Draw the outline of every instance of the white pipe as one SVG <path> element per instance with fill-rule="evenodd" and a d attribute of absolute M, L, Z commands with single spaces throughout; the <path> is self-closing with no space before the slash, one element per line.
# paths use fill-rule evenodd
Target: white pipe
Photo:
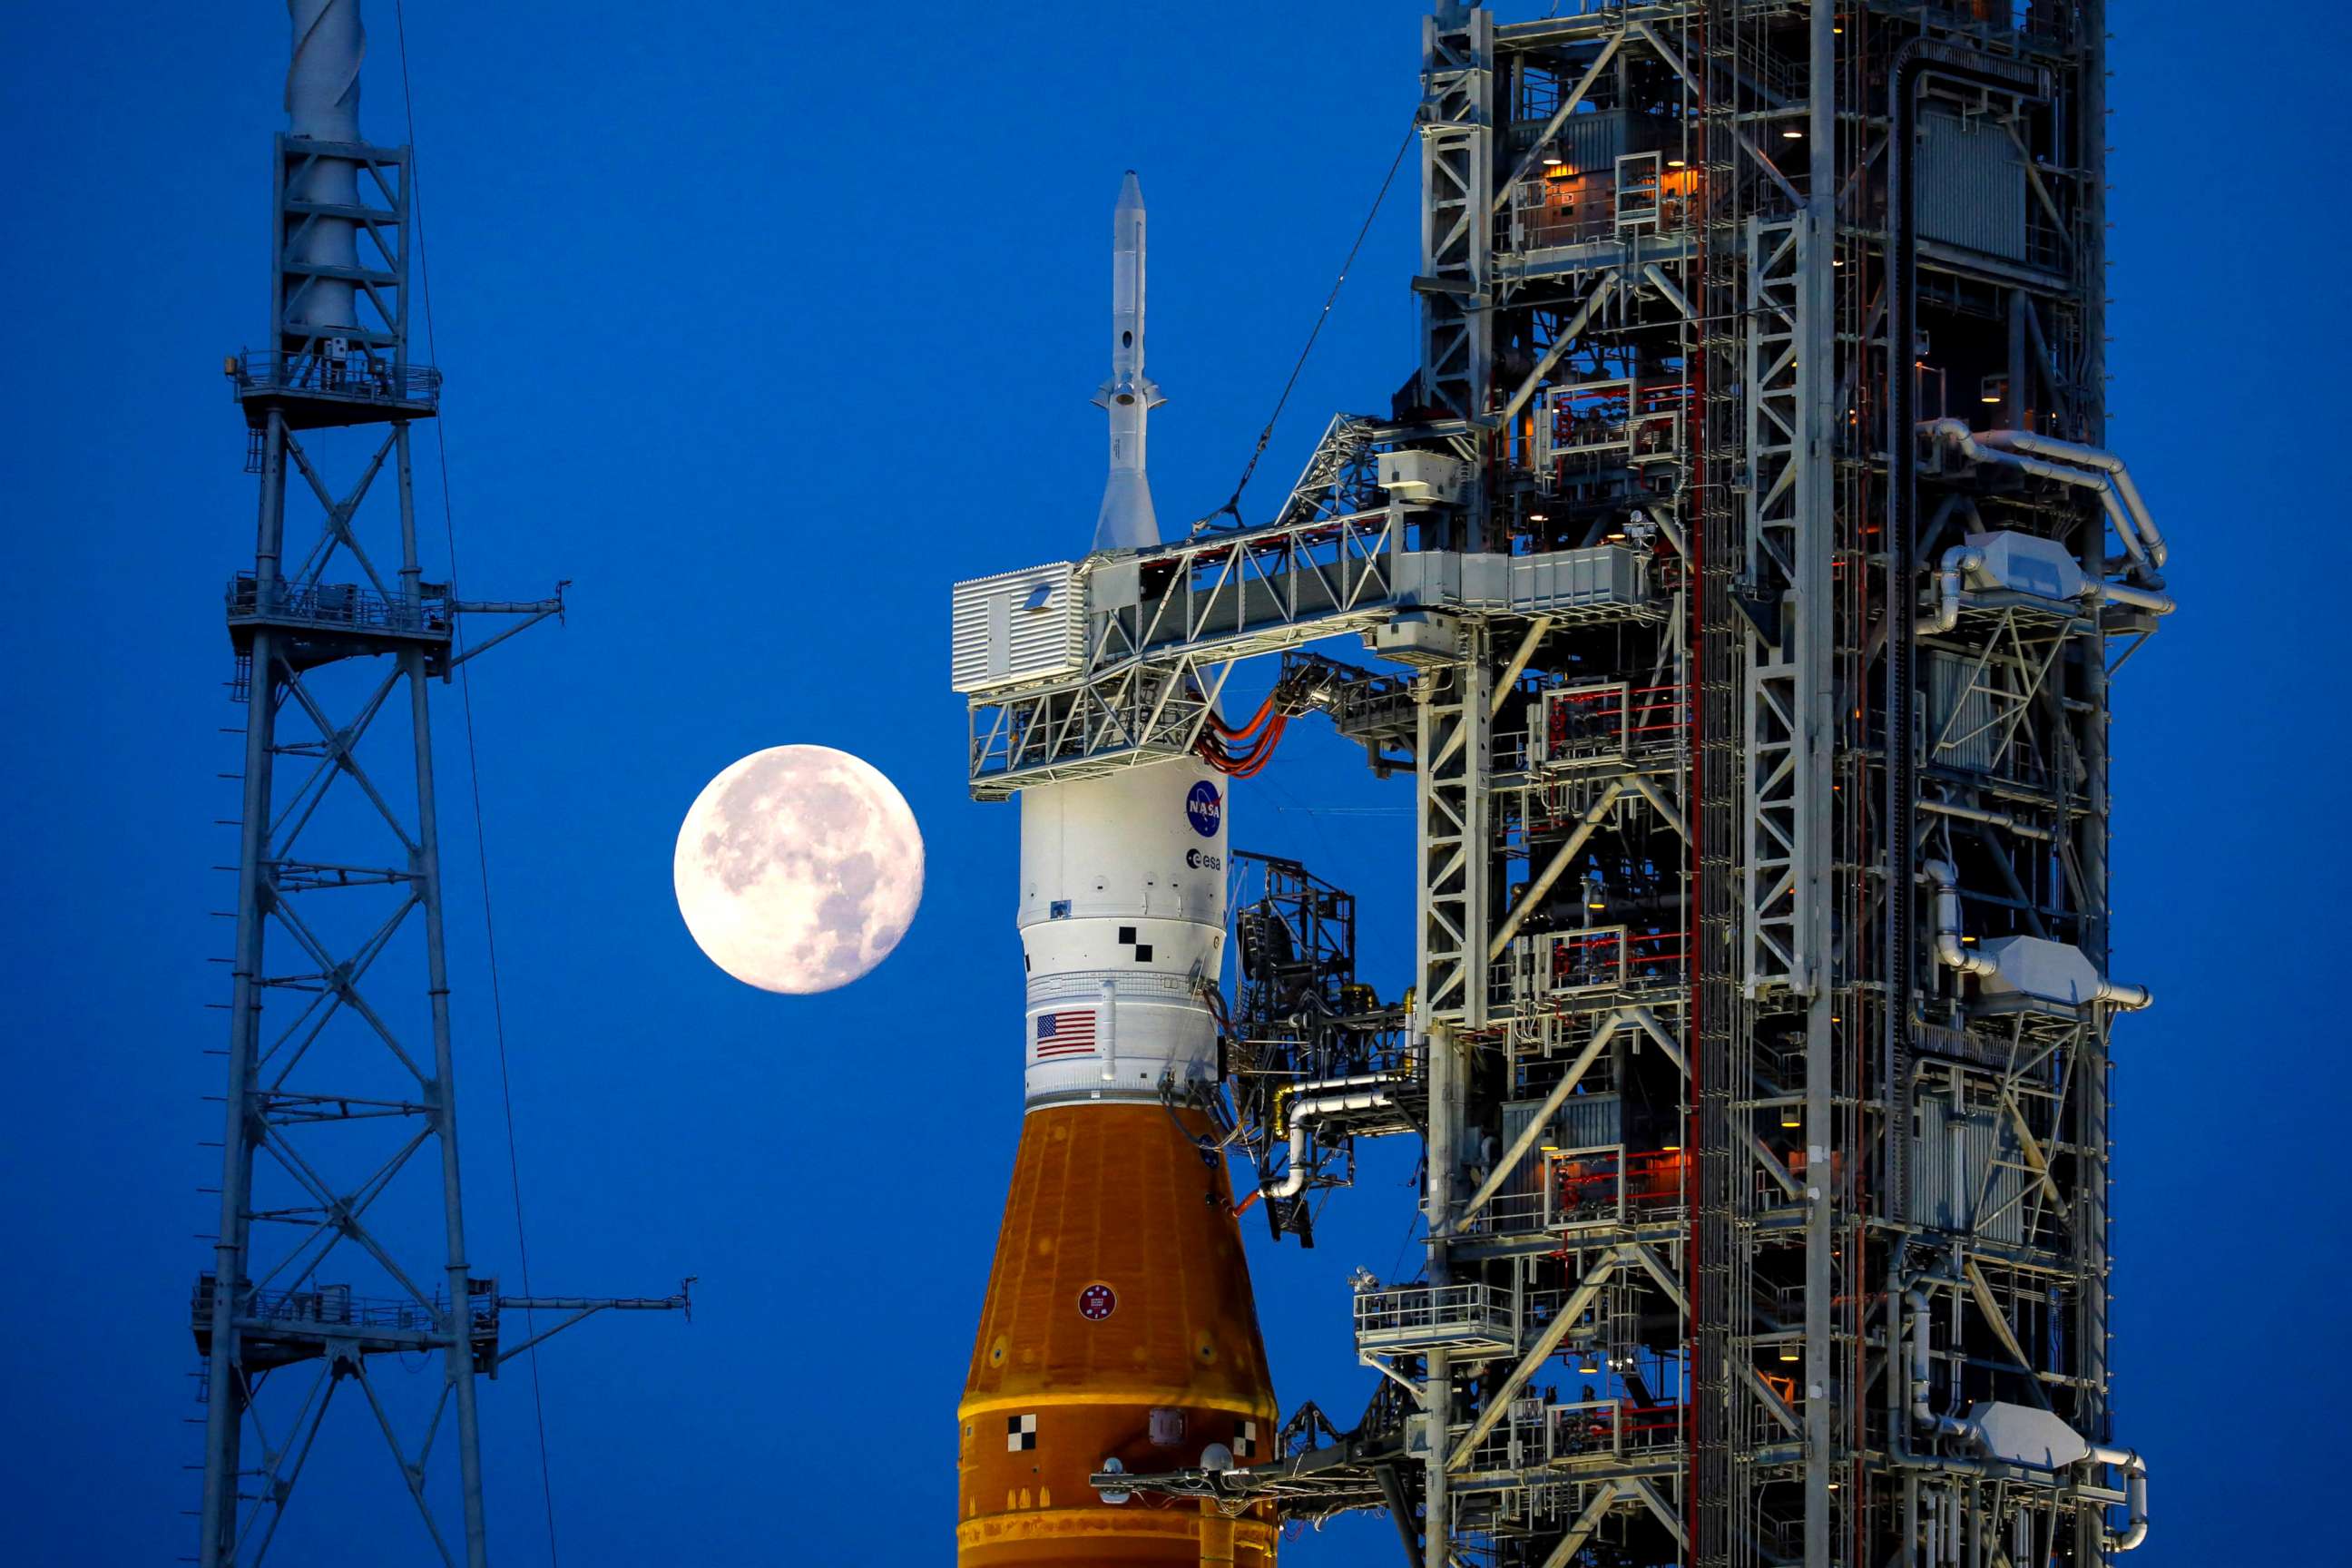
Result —
<path fill-rule="evenodd" d="M 2103 583 L 2098 585 L 2099 591 L 2107 602 L 2142 609 L 2158 616 L 2170 615 L 2177 607 L 2176 603 L 2169 595 L 2123 584 Z"/>
<path fill-rule="evenodd" d="M 2122 460 L 2105 450 L 2024 431 L 1997 430 L 1983 433 L 1976 438 L 1983 445 L 2049 458 L 2098 470 L 2109 477 L 2122 504 L 2132 517 L 2156 566 L 2162 568 L 2168 559 L 2168 548 Z"/>
<path fill-rule="evenodd" d="M 2126 1011 L 2136 1011 L 2147 1007 L 2152 1003 L 2152 993 L 2147 987 L 2119 984 L 2101 975 L 2093 999 L 2106 1002 Z"/>
<path fill-rule="evenodd" d="M 1911 1314 L 1909 1399 L 1911 1418 L 1916 1426 L 1942 1436 L 1959 1436 L 1966 1433 L 1965 1424 L 1952 1417 L 1937 1415 L 1930 1408 L 1931 1356 L 1929 1342 L 1930 1305 L 1924 1292 L 1916 1288 L 1904 1291 L 1904 1300 Z"/>
<path fill-rule="evenodd" d="M 1960 905 L 1955 868 L 1944 861 L 1928 861 L 1923 868 L 1936 888 L 1936 949 L 1938 959 L 1948 967 L 1982 977 L 1997 976 L 1997 966 L 1990 957 L 1969 950 L 1962 942 Z"/>
<path fill-rule="evenodd" d="M 2054 841 L 2055 835 L 2048 828 L 2024 821 L 2013 816 L 1937 799 L 1921 799 L 1919 808 L 1927 812 L 1990 825 L 2018 835 L 2046 842 Z"/>
<path fill-rule="evenodd" d="M 1321 1091 L 1338 1089 L 1349 1089 L 1363 1086 L 1391 1086 L 1405 1079 L 1399 1074 L 1392 1072 L 1370 1072 L 1333 1078 L 1311 1080 L 1294 1086 L 1294 1091 Z"/>
<path fill-rule="evenodd" d="M 1382 1109 L 1392 1103 L 1384 1089 L 1317 1096 L 1295 1100 L 1288 1110 L 1288 1166 L 1281 1179 L 1261 1184 L 1261 1195 L 1269 1200 L 1293 1197 L 1305 1188 L 1308 1174 L 1309 1121 L 1336 1111 Z"/>
<path fill-rule="evenodd" d="M 1100 1014 L 1103 1059 L 1099 1073 L 1102 1081 L 1108 1083 L 1116 1081 L 1118 1071 L 1118 1043 L 1117 993 L 1114 982 L 1105 981 L 1099 984 Z"/>
<path fill-rule="evenodd" d="M 1936 952 L 1940 962 L 1955 970 L 1986 978 L 1999 977 L 1998 962 L 1982 952 L 1969 950 L 1962 941 L 1959 899 L 1956 869 L 1947 861 L 1927 861 L 1922 868 L 1936 887 Z M 2151 1005 L 2152 994 L 2147 987 L 2119 984 L 2100 973 L 2095 977 L 2090 1000 L 2107 1002 L 2125 1010 L 2138 1010 Z"/>
<path fill-rule="evenodd" d="M 1945 552 L 1937 571 L 1937 606 L 1916 622 L 1916 635 L 1929 636 L 1949 631 L 1958 624 L 1967 577 L 1983 567 L 1986 560 L 1983 551 L 1969 546 L 1957 546 Z"/>
<path fill-rule="evenodd" d="M 1986 445 L 1960 419 L 1948 418 L 1924 422 L 1918 429 L 1946 443 L 1974 461 L 2009 467 L 2034 476 L 2095 491 L 2132 560 L 2146 571 L 2154 572 L 2157 568 L 2137 522 L 2119 498 L 2116 487 L 2104 471 L 2053 462 Z"/>
<path fill-rule="evenodd" d="M 2110 1539 L 2106 1550 L 2119 1553 L 2134 1550 L 2146 1540 L 2149 1525 L 2147 1507 L 2147 1474 L 2146 1461 L 2133 1449 L 2094 1445 L 2089 1455 L 2091 1460 L 2101 1465 L 2115 1465 L 2124 1469 L 2126 1476 L 2126 1500 L 2128 1517 L 2125 1531 Z"/>

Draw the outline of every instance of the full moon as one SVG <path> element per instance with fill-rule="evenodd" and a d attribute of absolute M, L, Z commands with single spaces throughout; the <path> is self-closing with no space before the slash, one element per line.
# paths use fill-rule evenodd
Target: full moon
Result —
<path fill-rule="evenodd" d="M 714 963 L 739 981 L 775 993 L 807 994 L 834 990 L 867 973 L 893 951 L 912 920 L 923 889 L 924 852 L 919 829 L 905 800 L 885 775 L 857 757 L 827 747 L 795 744 L 765 749 L 735 762 L 701 790 L 680 826 L 674 860 L 674 888 L 681 914 L 695 942 Z"/>

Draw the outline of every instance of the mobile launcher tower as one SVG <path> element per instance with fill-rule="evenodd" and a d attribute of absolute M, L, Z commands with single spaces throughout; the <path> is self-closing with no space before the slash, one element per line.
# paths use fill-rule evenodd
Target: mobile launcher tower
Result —
<path fill-rule="evenodd" d="M 1256 767 L 1286 719 L 1320 711 L 1414 794 L 1417 960 L 1385 1005 L 1354 973 L 1352 900 L 1296 863 L 1237 855 L 1230 997 L 1213 941 L 1192 940 L 1181 978 L 1214 1024 L 1214 1043 L 1112 1087 L 1245 1160 L 1274 1234 L 1302 1239 L 1364 1137 L 1423 1139 L 1427 1258 L 1416 1280 L 1361 1285 L 1349 1330 L 1379 1392 L 1349 1429 L 1307 1403 L 1255 1453 L 1172 1392 L 1088 1398 L 1076 1351 L 1151 1287 L 1149 1260 L 1082 1260 L 1015 1322 L 995 1305 L 1019 1247 L 1055 1239 L 1009 1220 L 973 1375 L 1001 1358 L 1033 1369 L 1009 1436 L 966 1404 L 960 1522 L 968 1562 L 1046 1562 L 1045 1517 L 1172 1519 L 1171 1497 L 1241 1526 L 1385 1507 L 1410 1561 L 1501 1564 L 2084 1564 L 2138 1545 L 2147 1528 L 2146 1465 L 2114 1439 L 2107 1325 L 2110 1026 L 2149 994 L 2109 975 L 2108 681 L 2167 613 L 2165 542 L 2103 432 L 2103 5 L 1663 0 L 1513 24 L 1450 2 L 1424 22 L 1419 370 L 1386 414 L 1334 418 L 1289 497 L 1265 521 L 1134 543 L 958 586 L 954 685 L 970 697 L 970 784 L 983 800 L 1023 795 L 1033 1108 L 1042 1039 L 1128 1030 L 1131 963 L 1055 927 L 1104 882 L 1036 878 L 1039 803 L 1129 792 L 1139 842 L 1201 781 Z M 1257 721 L 1228 726 L 1218 699 L 1243 660 L 1281 661 Z M 1304 649 L 1345 637 L 1380 657 L 1369 668 Z"/>

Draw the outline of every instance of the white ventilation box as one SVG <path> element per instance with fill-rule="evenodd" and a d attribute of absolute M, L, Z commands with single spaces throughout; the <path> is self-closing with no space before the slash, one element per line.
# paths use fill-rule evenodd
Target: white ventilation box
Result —
<path fill-rule="evenodd" d="M 960 583 L 951 591 L 951 689 L 968 694 L 1005 685 L 1076 674 L 1084 668 L 1086 651 L 1086 603 L 1076 563 L 1066 561 Z"/>
<path fill-rule="evenodd" d="M 1378 454 L 1376 459 L 1376 483 L 1400 500 L 1452 503 L 1459 499 L 1465 475 L 1465 466 L 1457 459 L 1444 454 L 1419 449 L 1406 449 Z"/>
<path fill-rule="evenodd" d="M 1364 645 L 1383 657 L 1415 667 L 1434 668 L 1451 665 L 1461 657 L 1461 625 L 1456 616 L 1415 609 L 1402 611 L 1363 634 Z"/>
<path fill-rule="evenodd" d="M 1995 964 L 1997 973 L 1983 979 L 1982 993 L 1986 997 L 2018 996 L 2074 1007 L 2100 999 L 2105 990 L 2097 966 L 2078 947 L 2069 944 L 2024 935 L 1984 940 L 1978 951 Z"/>
<path fill-rule="evenodd" d="M 1983 553 L 1984 564 L 1973 574 L 1976 586 L 2061 602 L 2079 600 L 2092 592 L 2092 585 L 2068 548 L 2055 542 L 2010 530 L 1967 535 L 1967 544 Z"/>
<path fill-rule="evenodd" d="M 2091 1456 L 2092 1446 L 2055 1414 L 2032 1407 L 1996 1402 L 1973 1403 L 1965 1422 L 1966 1432 L 1976 1449 L 1991 1458 L 2038 1470 L 2057 1470 L 2081 1462 Z"/>

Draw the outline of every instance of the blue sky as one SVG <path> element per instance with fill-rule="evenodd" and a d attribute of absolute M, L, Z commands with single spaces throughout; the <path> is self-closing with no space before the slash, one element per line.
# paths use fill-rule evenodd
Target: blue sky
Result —
<path fill-rule="evenodd" d="M 407 19 L 464 590 L 525 596 L 570 577 L 573 613 L 483 659 L 472 695 L 534 1283 L 543 1291 L 637 1291 L 701 1276 L 697 1318 L 598 1321 L 541 1359 L 563 1562 L 944 1561 L 952 1484 L 949 1432 L 1018 1121 L 1013 811 L 963 798 L 961 704 L 945 688 L 947 584 L 1083 549 L 1100 489 L 1108 222 L 1121 168 L 1139 168 L 1150 208 L 1154 493 L 1171 525 L 1223 500 L 1402 132 L 1416 95 L 1416 4 L 1137 6 L 713 8 L 688 26 L 635 5 L 414 5 Z M 12 1124 L 0 1155 L 19 1267 L 0 1324 L 20 1352 L 5 1425 L 13 1558 L 31 1564 L 163 1562 L 192 1548 L 196 1477 L 184 1293 L 205 1258 L 217 1118 L 222 883 L 236 762 L 217 584 L 248 556 L 253 489 L 219 358 L 265 331 L 267 164 L 287 31 L 278 7 L 10 7 L 0 18 L 8 365 L 0 391 L 10 566 L 6 940 Z M 2323 271 L 2348 237 L 2325 170 L 2347 129 L 2334 68 L 2352 43 L 2335 6 L 2280 6 L 2276 31 L 2216 26 L 2210 6 L 2118 6 L 2113 93 L 2113 435 L 2174 542 L 2180 615 L 2126 672 L 2116 701 L 2116 973 L 2158 994 L 2117 1044 L 2117 1436 L 2152 1456 L 2156 1565 L 2299 1555 L 2345 1402 L 2340 926 L 2347 687 L 2329 588 L 2346 504 L 2326 474 L 2347 423 L 2346 294 Z M 851 749 L 899 782 L 928 837 L 929 890 L 906 944 L 872 980 L 822 998 L 774 998 L 731 983 L 693 950 L 668 892 L 672 836 L 701 784 L 741 753 L 789 741 Z M 1377 787 L 1350 750 L 1307 731 L 1234 801 L 1234 843 L 1297 855 L 1364 898 L 1370 973 L 1390 993 L 1409 957 L 1403 786 Z M 1255 1249 L 1279 1394 L 1352 1415 L 1366 1390 L 1344 1347 L 1347 1270 L 1395 1270 L 1409 1203 L 1387 1157 L 1332 1208 L 1317 1251 Z M 440 755 L 476 1268 L 513 1274 L 513 1230 L 459 710 L 444 703 Z M 1332 409 L 1378 409 L 1412 366 L 1410 178 L 1378 223 L 1252 494 L 1277 494 Z M 299 1561 L 337 1516 L 367 1521 L 341 1562 L 417 1561 L 391 1470 L 357 1429 L 306 1479 L 284 1550 Z M 546 1557 L 528 1379 L 483 1388 L 494 1542 L 509 1563 Z M 363 127 L 402 139 L 391 5 L 375 0 Z M 1337 1563 L 1380 1527 L 1299 1544 L 1290 1562 Z"/>

